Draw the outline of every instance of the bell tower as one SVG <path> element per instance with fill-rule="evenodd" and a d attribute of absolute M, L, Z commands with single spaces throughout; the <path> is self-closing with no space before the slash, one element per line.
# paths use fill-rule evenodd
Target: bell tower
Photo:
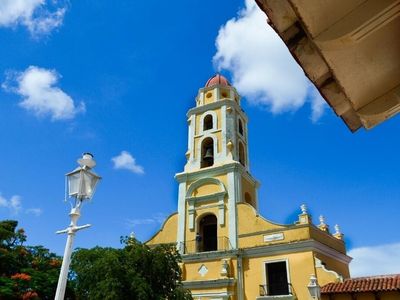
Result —
<path fill-rule="evenodd" d="M 240 97 L 235 89 L 224 76 L 217 74 L 209 79 L 203 88 L 200 88 L 196 98 L 196 106 L 188 111 L 188 149 L 186 153 L 187 162 L 184 168 L 184 172 L 176 174 L 176 178 L 179 183 L 178 216 L 178 230 L 177 234 L 178 244 L 182 245 L 181 252 L 186 253 L 192 251 L 205 251 L 237 249 L 237 221 L 236 204 L 240 202 L 247 202 L 257 210 L 258 206 L 257 194 L 258 182 L 250 175 L 248 149 L 247 117 L 240 105 Z M 203 249 L 193 249 L 199 246 Z"/>

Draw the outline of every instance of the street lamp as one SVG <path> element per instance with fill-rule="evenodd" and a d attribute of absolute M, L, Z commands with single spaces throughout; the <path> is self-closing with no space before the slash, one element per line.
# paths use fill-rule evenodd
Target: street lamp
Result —
<path fill-rule="evenodd" d="M 317 300 L 319 300 L 320 299 L 321 291 L 320 287 L 317 281 L 317 279 L 313 273 L 310 277 L 310 281 L 307 287 L 312 298 L 312 299 Z"/>
<path fill-rule="evenodd" d="M 84 153 L 82 157 L 77 161 L 79 165 L 75 170 L 66 174 L 68 197 L 74 199 L 73 204 L 71 201 L 71 211 L 69 215 L 71 220 L 70 224 L 66 229 L 55 232 L 58 234 L 65 233 L 68 235 L 58 282 L 55 300 L 63 300 L 65 292 L 69 267 L 71 258 L 73 240 L 77 231 L 90 227 L 92 225 L 88 224 L 81 226 L 77 226 L 77 222 L 80 216 L 80 210 L 84 200 L 89 200 L 93 197 L 97 183 L 102 178 L 90 170 L 97 164 L 93 159 L 93 155 L 89 153 Z"/>

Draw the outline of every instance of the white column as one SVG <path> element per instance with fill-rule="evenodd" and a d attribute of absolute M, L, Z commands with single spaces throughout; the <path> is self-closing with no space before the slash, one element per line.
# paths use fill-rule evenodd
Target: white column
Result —
<path fill-rule="evenodd" d="M 221 141 L 222 145 L 222 151 L 221 155 L 226 162 L 227 158 L 227 140 L 226 121 L 227 109 L 226 105 L 223 105 L 221 108 L 221 129 L 222 135 L 221 133 L 222 139 Z"/>
<path fill-rule="evenodd" d="M 227 173 L 228 179 L 228 219 L 229 239 L 233 249 L 237 249 L 237 234 L 236 213 L 236 203 L 237 199 L 236 194 L 236 187 L 235 189 L 236 184 L 235 171 L 234 171 Z"/>
<path fill-rule="evenodd" d="M 189 119 L 188 139 L 188 150 L 190 151 L 190 155 L 189 160 L 190 161 L 194 159 L 194 139 L 195 121 L 195 115 L 191 115 Z"/>
<path fill-rule="evenodd" d="M 182 254 L 184 253 L 184 249 L 183 244 L 185 241 L 185 227 L 186 217 L 185 206 L 186 186 L 186 182 L 182 182 L 179 184 L 178 199 L 178 221 L 177 242 L 177 246 L 180 253 Z"/>

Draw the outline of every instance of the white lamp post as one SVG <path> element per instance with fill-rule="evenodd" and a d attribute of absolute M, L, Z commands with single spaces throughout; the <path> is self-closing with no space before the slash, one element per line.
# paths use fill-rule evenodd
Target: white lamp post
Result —
<path fill-rule="evenodd" d="M 311 296 L 313 300 L 318 300 L 320 299 L 321 291 L 319 284 L 318 284 L 316 276 L 313 273 L 310 277 L 310 281 L 307 287 Z"/>
<path fill-rule="evenodd" d="M 67 240 L 65 249 L 55 297 L 55 300 L 63 300 L 67 283 L 67 279 L 71 257 L 73 241 L 76 232 L 82 229 L 90 227 L 92 225 L 88 224 L 81 226 L 77 226 L 77 222 L 80 216 L 80 212 L 83 201 L 89 200 L 94 196 L 95 188 L 101 177 L 90 170 L 97 164 L 93 159 L 93 155 L 89 153 L 84 153 L 81 159 L 77 161 L 80 166 L 71 172 L 66 174 L 67 180 L 67 189 L 69 198 L 74 198 L 74 204 L 71 203 L 71 211 L 69 215 L 71 220 L 70 224 L 66 229 L 55 232 L 58 234 L 67 233 Z"/>

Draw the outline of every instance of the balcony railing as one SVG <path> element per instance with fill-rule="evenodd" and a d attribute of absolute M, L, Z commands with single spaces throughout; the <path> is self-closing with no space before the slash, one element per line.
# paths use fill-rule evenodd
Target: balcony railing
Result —
<path fill-rule="evenodd" d="M 231 244 L 228 237 L 224 236 L 219 236 L 221 237 L 216 237 L 212 238 L 202 239 L 202 241 L 192 240 L 182 243 L 182 246 L 185 254 L 190 254 L 203 252 L 218 251 L 224 251 L 231 250 L 232 248 Z"/>
<path fill-rule="evenodd" d="M 292 295 L 293 291 L 293 287 L 292 287 L 291 283 L 281 283 L 277 284 L 269 285 L 267 284 L 259 285 L 259 295 L 262 296 L 281 296 Z"/>

